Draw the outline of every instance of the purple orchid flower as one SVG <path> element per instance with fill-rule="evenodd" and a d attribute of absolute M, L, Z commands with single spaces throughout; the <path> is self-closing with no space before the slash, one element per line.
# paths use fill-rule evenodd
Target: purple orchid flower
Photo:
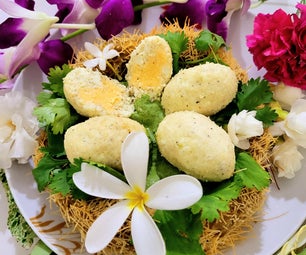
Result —
<path fill-rule="evenodd" d="M 246 12 L 249 8 L 251 4 L 251 0 L 190 0 L 186 3 L 174 3 L 168 6 L 165 11 L 161 14 L 160 19 L 162 23 L 172 22 L 177 19 L 181 26 L 185 23 L 186 19 L 189 19 L 190 24 L 200 28 L 204 27 L 226 39 L 231 16 L 234 11 L 241 9 L 242 14 Z"/>
<path fill-rule="evenodd" d="M 94 23 L 95 19 L 99 14 L 103 0 L 46 0 L 50 4 L 57 4 L 58 11 L 55 15 L 59 17 L 59 21 L 63 23 L 80 24 L 89 24 Z M 68 31 L 67 29 L 62 29 L 61 31 L 63 35 L 67 35 Z"/>
<path fill-rule="evenodd" d="M 24 8 L 26 8 L 26 9 L 34 11 L 35 1 L 33 0 L 15 0 L 15 4 L 16 3 Z"/>
<path fill-rule="evenodd" d="M 73 58 L 73 52 L 74 54 L 72 47 L 68 44 L 58 39 L 59 40 L 50 40 L 39 43 L 40 55 L 38 59 L 37 58 L 37 62 L 41 69 L 45 74 L 48 74 L 51 67 L 60 66 L 61 66 L 66 63 Z"/>
<path fill-rule="evenodd" d="M 45 13 L 32 11 L 22 7 L 14 2 L 4 0 L 0 0 L 0 8 L 9 15 L 17 18 L 10 21 L 5 21 L 2 29 L 7 28 L 5 34 L 10 33 L 8 34 L 14 35 L 11 43 L 5 35 L 0 38 L 1 51 L 0 49 L 0 74 L 1 80 L 10 80 L 14 78 L 15 74 L 19 72 L 23 67 L 38 59 L 40 55 L 41 51 L 38 44 L 43 41 L 48 34 L 51 26 L 58 21 L 58 18 L 46 15 Z"/>
<path fill-rule="evenodd" d="M 122 31 L 126 27 L 132 24 L 134 19 L 134 12 L 132 2 L 129 0 L 105 0 L 102 5 L 102 9 L 95 21 L 97 29 L 102 38 L 107 39 L 111 38 L 111 36 L 116 35 Z"/>

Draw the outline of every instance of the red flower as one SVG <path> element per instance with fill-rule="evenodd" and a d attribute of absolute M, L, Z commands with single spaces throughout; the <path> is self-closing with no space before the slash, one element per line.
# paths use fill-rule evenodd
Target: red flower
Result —
<path fill-rule="evenodd" d="M 280 9 L 271 14 L 259 14 L 255 17 L 253 34 L 247 36 L 247 46 L 249 47 L 249 51 L 253 54 L 253 60 L 258 69 L 265 68 L 266 70 L 265 78 L 272 82 L 277 82 L 281 81 L 288 85 L 306 89 L 306 74 L 305 70 L 306 66 L 306 18 L 305 5 L 300 4 L 296 6 L 301 10 L 301 15 L 293 14 L 288 14 Z"/>

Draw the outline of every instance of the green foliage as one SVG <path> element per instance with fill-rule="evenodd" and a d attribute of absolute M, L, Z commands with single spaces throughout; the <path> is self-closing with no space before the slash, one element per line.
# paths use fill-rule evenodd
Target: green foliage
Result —
<path fill-rule="evenodd" d="M 224 39 L 220 36 L 211 32 L 208 30 L 202 30 L 199 35 L 195 40 L 195 44 L 196 48 L 200 51 L 207 51 L 212 50 L 210 51 L 216 52 L 220 47 L 225 46 L 226 46 Z"/>
<path fill-rule="evenodd" d="M 269 173 L 262 168 L 255 160 L 252 156 L 245 152 L 242 152 L 237 155 L 236 162 L 236 171 L 237 171 L 234 177 L 235 180 L 237 180 L 241 181 L 243 185 L 249 188 L 256 188 L 257 190 L 261 190 L 264 188 L 268 187 L 270 184 L 270 177 Z"/>
<path fill-rule="evenodd" d="M 201 220 L 199 214 L 192 214 L 188 208 L 184 210 L 174 211 L 161 211 L 159 210 L 155 212 L 154 217 L 166 243 L 167 255 L 178 255 L 182 254 L 195 255 L 203 255 L 205 254 L 199 242 L 199 238 L 203 230 Z"/>
<path fill-rule="evenodd" d="M 272 126 L 274 121 L 278 118 L 278 115 L 275 110 L 271 109 L 271 107 L 266 105 L 262 108 L 258 109 L 256 113 L 256 118 L 264 123 L 266 127 L 271 126 Z"/>
<path fill-rule="evenodd" d="M 239 196 L 242 185 L 238 182 L 226 181 L 212 190 L 207 193 L 205 193 L 199 201 L 191 207 L 193 213 L 201 213 L 201 220 L 207 220 L 210 222 L 220 218 L 219 212 L 225 212 L 229 210 L 229 202 Z"/>
<path fill-rule="evenodd" d="M 41 126 L 46 128 L 46 127 L 50 126 L 53 133 L 56 134 L 63 134 L 66 129 L 75 123 L 76 123 L 79 118 L 80 117 L 70 105 L 65 98 L 63 90 L 63 78 L 72 70 L 68 65 L 64 65 L 61 69 L 60 67 L 51 68 L 49 74 L 48 79 L 49 83 L 43 83 L 44 90 L 37 95 L 37 99 L 39 106 L 34 109 L 34 114 L 37 118 Z"/>
<path fill-rule="evenodd" d="M 137 121 L 146 127 L 149 131 L 149 133 L 155 133 L 157 129 L 159 124 L 164 117 L 165 116 L 164 111 L 161 105 L 160 101 L 156 100 L 152 101 L 149 96 L 150 95 L 144 95 L 140 98 L 136 99 L 134 103 L 135 111 L 130 117 L 132 119 Z"/>
<path fill-rule="evenodd" d="M 20 243 L 22 247 L 28 249 L 33 245 L 35 238 L 36 240 L 36 235 L 32 229 L 28 224 L 20 212 L 16 204 L 12 194 L 9 187 L 4 171 L 0 169 L 0 183 L 2 183 L 4 189 L 6 194 L 8 205 L 8 211 L 7 226 L 11 233 L 14 238 Z"/>
<path fill-rule="evenodd" d="M 185 34 L 184 32 L 171 32 L 169 31 L 165 34 L 160 34 L 159 36 L 166 40 L 171 48 L 173 60 L 173 71 L 175 75 L 179 70 L 180 69 L 179 64 L 179 59 L 182 52 L 186 50 L 188 45 L 188 38 Z"/>

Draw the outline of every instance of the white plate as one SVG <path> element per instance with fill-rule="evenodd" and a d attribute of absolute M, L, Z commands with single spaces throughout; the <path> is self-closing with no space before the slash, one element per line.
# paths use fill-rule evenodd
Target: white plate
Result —
<path fill-rule="evenodd" d="M 265 215 L 263 221 L 256 224 L 254 230 L 250 232 L 247 239 L 236 246 L 235 250 L 230 250 L 225 254 L 262 255 L 270 255 L 277 251 L 290 236 L 296 231 L 306 218 L 306 190 L 305 186 L 306 174 L 306 163 L 304 159 L 303 163 L 304 167 L 293 180 L 281 179 L 277 181 L 280 187 L 279 191 L 272 183 L 270 192 L 264 208 Z M 80 250 L 79 244 L 80 239 L 78 234 L 72 233 L 71 229 L 65 227 L 64 222 L 55 206 L 50 204 L 45 193 L 41 194 L 37 192 L 36 185 L 31 174 L 31 165 L 15 165 L 12 168 L 7 170 L 6 174 L 11 190 L 16 202 L 25 218 L 40 238 L 53 250 L 58 254 L 79 254 Z M 252 63 L 252 58 L 245 45 L 245 35 L 252 33 L 253 20 L 257 12 L 272 12 L 278 8 L 283 8 L 285 11 L 292 12 L 296 11 L 294 7 L 297 1 L 274 0 L 270 0 L 258 8 L 250 10 L 245 16 L 240 16 L 239 13 L 235 13 L 231 24 L 229 40 L 234 50 L 234 55 L 240 62 L 243 67 L 249 70 L 250 77 L 259 77 L 263 72 L 258 72 Z M 40 71 L 36 65 L 31 65 L 23 74 L 18 81 L 18 89 L 24 90 L 26 95 L 33 98 L 40 88 L 37 85 L 42 81 L 43 77 L 37 75 Z M 154 13 L 146 11 L 144 14 L 152 19 L 145 19 L 141 27 L 146 30 L 158 24 L 157 19 L 159 12 L 159 8 L 154 8 Z M 302 154 L 306 157 L 305 149 Z"/>

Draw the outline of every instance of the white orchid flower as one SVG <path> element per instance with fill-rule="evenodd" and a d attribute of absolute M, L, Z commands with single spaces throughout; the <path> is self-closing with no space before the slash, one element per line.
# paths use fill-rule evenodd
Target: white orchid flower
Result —
<path fill-rule="evenodd" d="M 295 101 L 304 97 L 304 95 L 302 89 L 296 87 L 288 86 L 284 85 L 284 83 L 279 83 L 273 87 L 273 98 L 279 103 L 282 108 L 289 111 L 291 107 Z"/>
<path fill-rule="evenodd" d="M 297 99 L 293 104 L 289 113 L 284 121 L 277 122 L 272 126 L 269 129 L 272 135 L 277 136 L 279 136 L 285 134 L 293 140 L 296 144 L 306 148 L 306 100 L 304 99 Z"/>
<path fill-rule="evenodd" d="M 165 178 L 155 183 L 145 191 L 149 150 L 149 145 L 147 136 L 142 132 L 134 132 L 127 136 L 122 146 L 121 154 L 121 158 L 123 170 L 128 183 L 122 181 L 110 174 L 100 169 L 86 163 L 82 163 L 81 170 L 73 175 L 73 180 L 77 187 L 86 193 L 94 196 L 109 199 L 122 199 L 100 215 L 88 230 L 85 241 L 85 245 L 88 252 L 93 253 L 97 252 L 105 248 L 113 238 L 127 218 L 132 212 L 131 223 L 131 233 L 135 249 L 137 254 L 153 255 L 166 254 L 165 244 L 161 234 L 158 228 L 145 207 L 161 210 L 178 210 L 186 208 L 197 202 L 202 196 L 202 188 L 200 183 L 196 178 L 186 175 L 176 175 Z"/>
<path fill-rule="evenodd" d="M 302 168 L 302 159 L 304 158 L 302 154 L 298 151 L 298 147 L 292 139 L 287 139 L 286 141 L 274 147 L 272 153 L 272 157 L 274 165 L 278 168 L 278 176 L 281 177 L 292 178 L 295 176 L 295 172 L 296 172 Z"/>
<path fill-rule="evenodd" d="M 234 145 L 242 149 L 248 149 L 250 145 L 249 141 L 248 139 L 253 137 L 262 135 L 264 131 L 263 128 L 263 123 L 255 118 L 256 112 L 257 111 L 251 111 L 243 110 L 237 114 L 233 114 L 230 119 L 228 125 L 227 130 L 228 128 L 228 133 Z"/>
<path fill-rule="evenodd" d="M 0 169 L 5 169 L 10 168 L 12 164 L 12 160 L 18 160 L 18 163 L 27 163 L 28 159 L 34 152 L 37 145 L 36 134 L 39 128 L 37 119 L 32 114 L 35 104 L 33 101 L 28 98 L 23 96 L 20 92 L 12 91 L 0 97 L 0 152 Z"/>
<path fill-rule="evenodd" d="M 112 49 L 113 45 L 114 44 L 109 44 L 104 47 L 103 51 L 101 51 L 98 47 L 91 43 L 87 42 L 85 42 L 84 46 L 86 47 L 85 48 L 89 53 L 95 57 L 95 58 L 88 60 L 83 63 L 86 68 L 92 68 L 98 66 L 99 66 L 100 70 L 104 71 L 106 68 L 106 64 L 108 59 L 111 59 L 117 56 L 119 56 L 119 54 L 116 50 Z"/>

